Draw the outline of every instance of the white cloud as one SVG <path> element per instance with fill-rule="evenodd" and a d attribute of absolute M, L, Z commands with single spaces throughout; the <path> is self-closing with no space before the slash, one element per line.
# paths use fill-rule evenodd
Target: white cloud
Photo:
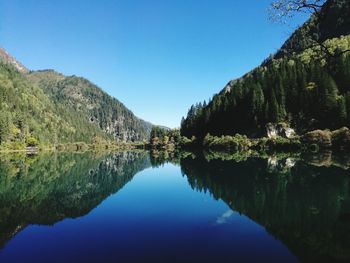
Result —
<path fill-rule="evenodd" d="M 226 212 L 221 215 L 221 216 L 217 218 L 216 223 L 219 224 L 223 224 L 227 222 L 227 220 L 235 213 L 231 210 L 227 210 Z"/>

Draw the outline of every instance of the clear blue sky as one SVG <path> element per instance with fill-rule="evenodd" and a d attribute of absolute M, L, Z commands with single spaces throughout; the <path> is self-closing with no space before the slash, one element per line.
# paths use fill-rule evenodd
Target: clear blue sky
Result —
<path fill-rule="evenodd" d="M 0 0 L 0 45 L 30 69 L 34 70 L 51 68 L 68 75 L 76 75 L 85 77 L 122 102 L 138 116 L 155 124 L 177 127 L 191 104 L 208 99 L 215 93 L 222 89 L 229 80 L 240 76 L 259 64 L 270 54 L 278 49 L 302 18 L 288 26 L 277 25 L 270 22 L 267 15 L 270 0 L 108 0 Z"/>

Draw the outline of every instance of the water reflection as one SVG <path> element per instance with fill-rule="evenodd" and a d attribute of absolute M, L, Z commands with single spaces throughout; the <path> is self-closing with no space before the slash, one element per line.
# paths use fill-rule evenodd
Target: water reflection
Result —
<path fill-rule="evenodd" d="M 350 180 L 347 162 L 339 162 L 347 158 L 333 158 L 337 161 L 332 163 L 332 157 L 329 154 L 325 156 L 302 157 L 272 156 L 265 158 L 249 158 L 244 161 L 222 161 L 226 156 L 210 158 L 204 154 L 197 154 L 196 158 L 189 157 L 181 159 L 181 166 L 183 173 L 187 176 L 189 184 L 195 189 L 201 191 L 208 191 L 217 199 L 222 199 L 234 210 L 247 216 L 266 228 L 272 235 L 284 242 L 295 255 L 303 262 L 313 262 L 320 261 L 324 262 L 343 261 L 349 262 L 350 258 L 350 200 L 349 195 Z"/>
<path fill-rule="evenodd" d="M 133 191 L 129 190 L 119 207 L 131 214 L 129 218 L 119 218 L 119 222 L 106 224 L 107 232 L 100 232 L 100 238 L 110 239 L 110 247 L 114 242 L 122 244 L 128 242 L 135 250 L 134 256 L 139 260 L 137 251 L 144 249 L 144 243 L 138 244 L 135 240 L 142 240 L 148 235 L 140 236 L 147 231 L 158 239 L 156 246 L 164 246 L 162 253 L 166 256 L 176 252 L 176 248 L 167 247 L 167 243 L 191 249 L 191 263 L 196 256 L 203 261 L 211 261 L 219 255 L 224 258 L 235 250 L 226 242 L 233 242 L 232 236 L 239 234 L 233 231 L 232 219 L 237 217 L 237 212 L 246 216 L 265 228 L 272 236 L 283 242 L 294 255 L 302 262 L 319 262 L 350 261 L 350 158 L 329 153 L 307 156 L 298 153 L 288 154 L 269 154 L 257 156 L 254 152 L 235 154 L 212 152 L 141 152 L 97 153 L 72 153 L 46 154 L 38 156 L 18 156 L 12 155 L 0 156 L 0 246 L 6 251 L 6 243 L 27 226 L 32 224 L 51 225 L 66 218 L 74 218 L 86 215 L 110 195 L 118 192 L 140 171 L 148 167 L 158 168 L 168 162 L 180 166 L 183 177 L 175 170 L 172 178 L 159 177 L 155 169 L 150 171 L 150 177 L 146 177 Z M 220 214 L 215 217 L 214 224 L 227 227 L 216 233 L 216 245 L 211 243 L 203 236 L 214 237 L 212 225 L 205 220 L 220 210 Z M 194 192 L 209 192 L 214 199 L 224 201 L 218 210 L 219 203 L 213 203 L 205 207 L 201 201 L 209 197 L 193 196 Z M 238 240 L 235 246 L 245 248 L 246 240 Z M 149 182 L 158 187 L 158 192 L 145 186 Z M 128 258 L 131 253 L 119 251 L 119 256 Z M 113 229 L 119 234 L 107 237 L 107 233 Z M 106 243 L 102 246 L 96 245 L 96 249 L 106 249 Z M 139 219 L 146 214 L 150 221 Z M 144 200 L 135 200 L 135 196 L 143 196 Z M 200 222 L 202 228 L 191 228 Z M 177 183 L 180 177 L 186 185 Z M 263 249 L 273 245 L 268 242 Z M 174 218 L 168 216 L 171 210 Z M 208 257 L 209 252 L 216 256 Z M 207 247 L 206 251 L 202 251 L 203 246 Z M 198 214 L 191 214 L 195 209 Z M 295 260 L 289 256 L 288 261 Z M 119 228 L 122 224 L 125 229 Z"/>
<path fill-rule="evenodd" d="M 116 192 L 132 179 L 136 173 L 150 166 L 149 155 L 145 152 L 122 152 L 114 154 L 76 153 L 45 154 L 38 156 L 25 156 L 11 155 L 1 156 L 0 167 L 0 248 L 17 233 L 30 224 L 36 224 L 51 225 L 65 218 L 73 218 L 85 215 L 110 195 Z"/>

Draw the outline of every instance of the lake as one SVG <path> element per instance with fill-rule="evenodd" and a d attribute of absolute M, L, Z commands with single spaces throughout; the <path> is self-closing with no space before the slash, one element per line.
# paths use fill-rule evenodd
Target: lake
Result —
<path fill-rule="evenodd" d="M 259 156 L 250 156 L 241 154 L 199 153 L 178 153 L 136 151 L 111 153 L 47 153 L 36 156 L 16 155 L 0 155 L 0 262 L 350 262 L 350 158 L 335 156 L 330 153 L 308 156 L 297 154 L 286 154 Z"/>

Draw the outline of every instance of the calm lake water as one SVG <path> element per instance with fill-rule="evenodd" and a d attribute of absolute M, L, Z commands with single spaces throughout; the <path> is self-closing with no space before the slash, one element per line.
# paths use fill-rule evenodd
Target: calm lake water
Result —
<path fill-rule="evenodd" d="M 261 158 L 248 158 L 237 155 L 183 153 L 175 156 L 164 153 L 151 154 L 148 152 L 122 152 L 113 154 L 75 153 L 44 154 L 39 156 L 22 156 L 12 155 L 0 156 L 0 262 L 338 262 L 350 262 L 350 159 L 337 158 L 328 154 L 310 157 L 292 156 L 265 156 Z"/>

